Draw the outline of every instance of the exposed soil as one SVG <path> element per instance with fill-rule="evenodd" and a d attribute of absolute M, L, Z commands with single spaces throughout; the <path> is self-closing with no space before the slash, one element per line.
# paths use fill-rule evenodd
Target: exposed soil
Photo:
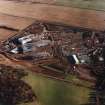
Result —
<path fill-rule="evenodd" d="M 53 40 L 57 42 L 56 43 L 53 47 L 54 49 L 54 51 L 50 53 L 55 53 L 53 54 L 54 59 L 52 59 L 52 57 L 47 59 L 47 58 L 43 60 L 42 61 L 39 57 L 38 59 L 40 60 L 37 60 L 39 61 L 33 60 L 37 58 L 33 58 L 29 60 L 27 59 L 21 59 L 28 55 L 29 57 L 30 53 L 32 55 L 36 54 L 34 52 L 23 54 L 10 54 L 3 52 L 7 58 L 12 59 L 9 61 L 12 61 L 16 63 L 26 67 L 29 68 L 37 73 L 40 73 L 48 76 L 55 77 L 59 79 L 65 79 L 66 73 L 65 75 L 65 70 L 62 72 L 61 73 L 50 69 L 43 68 L 39 65 L 46 64 L 50 64 L 54 62 L 59 62 L 64 63 L 61 61 L 59 61 L 59 59 L 63 59 L 62 56 L 61 52 L 59 51 L 58 50 L 58 45 L 57 45 L 60 40 L 62 40 L 62 42 L 60 46 L 64 46 L 65 43 L 69 41 L 69 43 L 67 43 L 72 45 L 70 46 L 69 47 L 70 50 L 70 47 L 79 48 L 81 44 L 80 39 L 81 41 L 81 35 L 83 31 L 86 32 L 84 31 L 88 32 L 86 31 L 92 31 L 90 30 L 84 29 L 72 27 L 67 26 L 63 26 L 60 24 L 56 25 L 51 23 L 43 23 L 37 22 L 35 23 L 19 33 L 18 34 L 18 35 L 11 37 L 7 40 L 11 41 L 14 40 L 16 38 L 22 37 L 26 34 L 23 33 L 27 32 L 27 36 L 29 32 L 31 34 L 37 34 L 35 33 L 39 34 L 43 33 L 43 30 L 50 32 L 49 33 L 50 38 L 48 37 L 49 40 Z M 95 77 L 91 76 L 90 71 L 90 70 L 85 69 L 81 69 L 76 71 L 76 76 L 77 74 L 78 78 L 80 78 L 88 81 L 95 82 Z M 61 34 L 62 36 L 62 32 L 65 32 L 66 37 L 60 36 Z M 50 50 L 48 46 L 48 48 L 46 47 L 47 50 L 46 51 L 48 50 L 49 53 Z M 46 49 L 42 49 L 41 51 L 45 50 Z M 57 36 L 58 33 L 60 37 Z M 74 41 L 78 43 L 73 43 Z M 54 33 L 55 31 L 55 35 Z M 51 32 L 53 33 L 50 33 Z M 56 36 L 53 36 L 54 35 Z M 47 60 L 49 61 L 46 61 Z"/>

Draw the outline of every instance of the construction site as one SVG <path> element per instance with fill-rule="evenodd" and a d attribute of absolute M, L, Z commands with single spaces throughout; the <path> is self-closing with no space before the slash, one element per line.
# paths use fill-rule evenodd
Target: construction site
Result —
<path fill-rule="evenodd" d="M 66 1 L 60 0 L 55 1 L 35 0 L 1 0 L 0 3 L 0 87 L 0 105 L 105 105 L 105 93 L 105 76 L 104 78 L 105 70 L 105 11 L 104 1 L 100 2 L 98 1 L 90 1 L 64 0 Z M 90 5 L 93 3 L 94 5 Z M 60 102 L 59 97 L 61 100 Z"/>

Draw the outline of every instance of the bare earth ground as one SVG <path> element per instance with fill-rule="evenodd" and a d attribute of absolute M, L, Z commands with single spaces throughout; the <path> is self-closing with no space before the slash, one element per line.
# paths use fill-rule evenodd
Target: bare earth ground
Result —
<path fill-rule="evenodd" d="M 12 31 L 3 29 L 0 29 L 0 42 L 1 42 L 7 39 L 12 35 L 18 33 L 16 31 Z"/>
<path fill-rule="evenodd" d="M 35 20 L 34 19 L 25 17 L 25 18 L 20 17 L 6 14 L 2 13 L 0 13 L 0 28 L 2 28 L 4 26 L 11 28 L 20 30 L 25 28 L 29 25 L 33 23 Z M 4 32 L 4 34 L 5 34 L 5 33 Z"/>
<path fill-rule="evenodd" d="M 84 9 L 68 7 L 57 6 L 53 5 L 43 4 L 33 4 L 21 2 L 17 2 L 9 1 L 0 0 L 0 12 L 2 13 L 11 15 L 21 17 L 28 18 L 32 18 L 38 20 L 44 20 L 48 21 L 59 22 L 67 24 L 73 26 L 77 26 L 82 27 L 95 29 L 100 30 L 105 30 L 105 12 L 103 11 L 99 11 Z"/>
<path fill-rule="evenodd" d="M 23 29 L 33 22 L 34 22 L 34 18 L 50 21 L 54 21 L 56 19 L 59 23 L 59 19 L 62 20 L 62 23 L 66 23 L 66 21 L 71 22 L 68 24 L 73 25 L 71 24 L 75 25 L 77 24 L 81 26 L 82 25 L 88 25 L 87 20 L 88 18 L 86 17 L 83 19 L 81 19 L 80 15 L 81 13 L 84 14 L 84 12 L 90 13 L 88 14 L 89 19 L 91 20 L 88 21 L 93 23 L 89 23 L 89 27 L 91 27 L 91 25 L 94 29 L 98 26 L 95 22 L 99 21 L 101 20 L 96 20 L 93 22 L 92 20 L 95 20 L 89 17 L 91 13 L 91 12 L 93 13 L 93 11 L 88 11 L 89 10 L 84 11 L 84 10 L 63 7 L 63 8 L 55 6 L 51 6 L 40 4 L 32 4 L 34 5 L 28 4 L 18 3 L 17 2 L 15 3 L 10 1 L 8 2 L 1 0 L 0 2 L 1 8 L 0 6 L 0 11 L 4 13 L 1 13 L 0 16 L 0 26 L 6 26 L 10 28 L 22 30 L 20 29 Z M 1 28 L 0 31 L 1 35 L 0 36 L 0 40 L 1 42 L 9 37 L 10 37 L 16 33 L 18 32 L 12 30 L 8 30 L 4 28 Z M 22 65 L 26 65 L 30 67 L 31 67 L 31 65 L 26 63 L 21 63 Z M 72 14 L 75 18 L 70 17 L 72 12 L 72 11 L 76 12 Z M 87 75 L 82 75 L 81 79 L 82 78 L 83 78 Z M 92 14 L 93 16 L 94 17 L 98 12 L 96 12 L 96 14 Z M 100 22 L 103 24 L 102 26 L 103 28 L 104 23 Z M 46 11 L 47 8 L 50 11 Z M 87 76 L 90 80 L 91 78 Z M 12 15 L 16 15 L 17 16 L 12 16 Z M 99 14 L 98 15 L 101 13 L 99 11 Z M 101 23 L 99 22 L 98 22 L 99 24 Z M 10 15 L 5 15 L 8 14 Z M 73 19 L 75 20 L 70 20 Z M 79 72 L 81 73 L 80 70 Z M 47 73 L 46 71 L 45 74 Z M 55 11 L 56 9 L 56 13 Z M 63 17 L 63 21 L 62 19 Z M 99 19 L 98 17 L 97 19 Z M 86 20 L 84 20 L 85 18 Z"/>

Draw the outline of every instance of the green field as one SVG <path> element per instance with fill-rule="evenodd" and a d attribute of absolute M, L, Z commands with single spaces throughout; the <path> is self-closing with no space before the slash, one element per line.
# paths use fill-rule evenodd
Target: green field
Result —
<path fill-rule="evenodd" d="M 59 81 L 58 80 L 50 79 L 47 78 L 36 74 L 31 72 L 29 72 L 29 75 L 23 79 L 27 82 L 27 83 L 31 85 L 33 89 L 36 94 L 38 99 L 37 102 L 39 104 L 35 104 L 38 105 L 80 105 L 84 104 L 88 102 L 88 98 L 89 96 L 88 94 L 90 93 L 90 89 L 83 87 L 79 87 L 75 85 L 70 84 Z M 31 104 L 29 103 L 25 104 L 21 104 L 24 105 L 35 105 L 34 103 Z"/>

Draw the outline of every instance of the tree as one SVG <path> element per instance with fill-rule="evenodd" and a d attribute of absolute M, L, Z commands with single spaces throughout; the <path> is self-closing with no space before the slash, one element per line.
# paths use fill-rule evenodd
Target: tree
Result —
<path fill-rule="evenodd" d="M 23 77 L 27 75 L 28 75 L 25 71 L 17 69 L 15 69 L 9 66 L 1 65 L 0 66 L 0 103 L 2 103 L 4 105 L 15 105 L 19 104 L 23 102 L 25 103 L 27 102 L 31 102 L 35 100 L 36 98 L 36 96 L 33 91 L 31 87 L 21 79 Z"/>

